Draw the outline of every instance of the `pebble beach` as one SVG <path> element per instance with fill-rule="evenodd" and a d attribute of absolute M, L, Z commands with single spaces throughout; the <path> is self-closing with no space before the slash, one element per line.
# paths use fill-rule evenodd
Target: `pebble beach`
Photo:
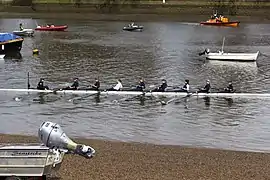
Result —
<path fill-rule="evenodd" d="M 158 179 L 167 180 L 217 180 L 240 180 L 259 179 L 257 180 L 269 179 L 270 175 L 269 170 L 269 165 L 270 155 L 266 153 L 246 152 L 200 148 L 196 148 L 176 146 L 118 142 L 86 139 L 74 139 L 78 143 L 83 143 L 91 146 L 95 148 L 96 154 L 94 158 L 88 159 L 75 155 L 65 155 L 64 160 L 60 169 L 54 176 L 48 179 L 79 180 L 106 180 L 136 180 L 143 179 L 160 180 Z M 0 143 L 30 143 L 38 142 L 37 137 L 13 135 L 0 135 Z"/>

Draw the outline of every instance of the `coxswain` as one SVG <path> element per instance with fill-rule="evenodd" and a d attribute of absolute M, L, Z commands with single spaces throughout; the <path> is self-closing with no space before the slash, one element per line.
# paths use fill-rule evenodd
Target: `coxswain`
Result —
<path fill-rule="evenodd" d="M 152 92 L 165 92 L 167 87 L 167 83 L 165 79 L 162 79 L 162 84 L 157 88 L 151 91 Z"/>
<path fill-rule="evenodd" d="M 224 92 L 229 93 L 233 93 L 234 91 L 234 90 L 233 86 L 231 82 L 230 81 L 228 85 L 225 89 L 224 87 Z"/>
<path fill-rule="evenodd" d="M 40 78 L 40 81 L 38 82 L 37 89 L 40 90 L 49 90 L 49 87 L 44 85 L 44 78 Z"/>
<path fill-rule="evenodd" d="M 109 91 L 118 91 L 122 89 L 123 88 L 122 83 L 122 82 L 119 78 L 117 82 L 117 84 L 113 87 L 106 90 Z"/>
<path fill-rule="evenodd" d="M 209 93 L 210 91 L 211 85 L 210 84 L 210 80 L 207 80 L 206 82 L 206 86 L 205 84 L 204 88 L 200 88 L 199 91 L 195 92 L 198 93 Z"/>
<path fill-rule="evenodd" d="M 78 90 L 79 86 L 78 78 L 74 78 L 73 84 L 72 85 L 62 89 L 63 90 Z"/>
<path fill-rule="evenodd" d="M 143 91 L 145 88 L 145 83 L 143 79 L 144 78 L 141 78 L 138 85 L 137 84 L 136 91 Z"/>
<path fill-rule="evenodd" d="M 98 78 L 95 78 L 95 83 L 93 85 L 89 85 L 92 87 L 89 89 L 86 90 L 99 90 L 100 86 L 100 82 L 99 82 Z"/>
<path fill-rule="evenodd" d="M 22 23 L 20 23 L 19 26 L 20 31 L 23 31 L 24 29 Z"/>

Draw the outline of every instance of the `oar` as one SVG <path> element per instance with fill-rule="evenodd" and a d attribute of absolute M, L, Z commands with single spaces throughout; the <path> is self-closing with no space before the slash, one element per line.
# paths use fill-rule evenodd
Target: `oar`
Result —
<path fill-rule="evenodd" d="M 30 79 L 29 81 L 30 77 L 30 73 L 28 71 L 27 76 L 27 89 L 30 89 Z"/>
<path fill-rule="evenodd" d="M 68 100 L 69 102 L 77 100 L 81 100 L 85 98 L 92 97 L 90 96 L 100 95 L 100 91 L 95 92 L 97 93 L 90 94 L 88 95 L 82 96 L 75 98 L 77 97 L 73 98 L 72 98 Z"/>
<path fill-rule="evenodd" d="M 187 93 L 187 95 L 183 97 L 179 98 L 175 97 L 166 102 L 165 101 L 161 101 L 162 106 L 163 105 L 167 105 L 170 104 L 170 103 L 175 101 L 178 100 L 184 99 L 190 97 L 194 94 L 197 94 L 195 93 Z"/>

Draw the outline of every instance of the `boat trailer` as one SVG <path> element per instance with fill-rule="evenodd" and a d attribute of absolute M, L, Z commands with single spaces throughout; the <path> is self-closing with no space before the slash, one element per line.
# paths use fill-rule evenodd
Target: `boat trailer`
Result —
<path fill-rule="evenodd" d="M 38 136 L 42 144 L 27 143 L 29 144 L 22 143 L 16 144 L 0 144 L 0 179 L 9 180 L 46 180 L 47 176 L 59 170 L 60 167 L 65 154 L 70 153 L 79 155 L 89 159 L 93 157 L 96 151 L 91 147 L 83 144 L 78 144 L 69 139 L 58 124 L 50 122 L 43 122 L 38 131 Z"/>

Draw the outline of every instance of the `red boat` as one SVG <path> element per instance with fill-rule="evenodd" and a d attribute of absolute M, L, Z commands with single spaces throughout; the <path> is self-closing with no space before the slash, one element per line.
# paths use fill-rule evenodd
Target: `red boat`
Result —
<path fill-rule="evenodd" d="M 63 31 L 69 27 L 67 25 L 59 26 L 49 25 L 45 25 L 47 26 L 37 26 L 37 28 L 35 28 L 35 30 L 40 31 Z"/>

